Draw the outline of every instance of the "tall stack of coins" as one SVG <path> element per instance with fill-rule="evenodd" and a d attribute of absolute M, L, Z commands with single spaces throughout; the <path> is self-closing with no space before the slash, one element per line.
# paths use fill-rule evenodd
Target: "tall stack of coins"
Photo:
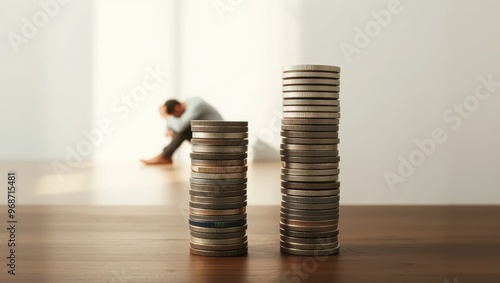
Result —
<path fill-rule="evenodd" d="M 338 134 L 340 113 L 339 98 L 339 88 L 340 68 L 335 66 L 315 65 L 296 65 L 283 67 L 283 108 L 281 156 L 282 163 L 281 176 L 281 186 L 282 198 L 280 216 L 280 247 L 282 252 L 295 255 L 328 255 L 337 254 L 339 250 L 338 235 L 339 207 L 339 196 L 340 184 L 338 180 L 339 170 Z"/>
<path fill-rule="evenodd" d="M 246 213 L 247 197 L 246 193 L 247 179 L 248 122 L 208 121 L 200 121 L 196 120 L 191 122 L 191 128 L 193 133 L 191 158 L 192 170 L 190 181 L 190 206 L 189 223 L 191 236 L 190 247 L 191 253 L 204 256 L 235 256 L 247 254 L 248 246 L 246 231 L 247 227 L 247 217 Z"/>

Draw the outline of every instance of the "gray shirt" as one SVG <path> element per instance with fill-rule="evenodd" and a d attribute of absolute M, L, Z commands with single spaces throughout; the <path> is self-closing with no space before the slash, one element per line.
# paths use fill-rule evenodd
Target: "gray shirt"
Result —
<path fill-rule="evenodd" d="M 198 97 L 188 98 L 184 103 L 186 108 L 185 111 L 180 118 L 178 118 L 170 115 L 167 119 L 167 125 L 169 129 L 173 131 L 178 133 L 183 131 L 190 126 L 191 120 L 223 120 L 221 114 L 211 105 L 206 102 L 202 99 Z"/>

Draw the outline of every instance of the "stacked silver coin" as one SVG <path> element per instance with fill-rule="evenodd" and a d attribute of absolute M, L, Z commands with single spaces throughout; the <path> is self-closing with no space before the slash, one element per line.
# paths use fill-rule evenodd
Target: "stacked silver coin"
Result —
<path fill-rule="evenodd" d="M 210 121 L 201 121 L 195 120 L 191 122 L 192 138 L 190 192 L 190 206 L 189 223 L 191 236 L 190 247 L 191 253 L 204 256 L 235 256 L 247 254 L 248 246 L 246 231 L 247 227 L 247 216 L 246 212 L 247 200 L 247 162 L 248 140 L 248 122 Z"/>
<path fill-rule="evenodd" d="M 340 113 L 339 96 L 339 90 L 340 68 L 335 66 L 315 65 L 296 65 L 283 67 L 283 109 L 281 155 L 282 166 L 281 173 L 281 186 L 282 198 L 280 216 L 280 247 L 282 252 L 295 255 L 303 255 L 312 256 L 337 254 L 339 250 L 338 234 L 339 208 L 339 196 L 340 184 L 338 180 L 339 170 L 338 134 Z"/>

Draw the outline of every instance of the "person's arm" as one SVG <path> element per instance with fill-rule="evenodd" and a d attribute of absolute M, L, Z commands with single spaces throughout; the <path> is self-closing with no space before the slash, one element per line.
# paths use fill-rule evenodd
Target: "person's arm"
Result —
<path fill-rule="evenodd" d="M 169 116 L 167 112 L 167 107 L 165 105 L 161 105 L 163 106 L 160 106 L 159 111 L 160 115 L 164 118 L 167 119 Z"/>
<path fill-rule="evenodd" d="M 186 105 L 186 109 L 180 118 L 172 117 L 174 116 L 169 116 L 167 120 L 168 127 L 175 132 L 179 133 L 182 132 L 190 126 L 191 120 L 195 120 L 202 115 L 205 110 L 206 106 L 204 101 L 200 99 L 193 99 L 189 105 Z"/>

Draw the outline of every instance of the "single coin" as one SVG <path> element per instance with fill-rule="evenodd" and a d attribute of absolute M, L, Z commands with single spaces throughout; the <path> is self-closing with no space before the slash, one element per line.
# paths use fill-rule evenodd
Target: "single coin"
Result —
<path fill-rule="evenodd" d="M 226 160 L 211 160 L 195 159 L 191 159 L 191 164 L 194 166 L 243 166 L 247 165 L 247 161 L 246 159 Z"/>
<path fill-rule="evenodd" d="M 212 216 L 221 215 L 234 215 L 241 214 L 246 212 L 246 207 L 242 207 L 235 209 L 224 209 L 220 210 L 216 209 L 200 209 L 192 207 L 189 208 L 189 213 L 191 214 L 204 215 L 214 215 Z"/>
<path fill-rule="evenodd" d="M 190 234 L 192 237 L 206 239 L 223 239 L 240 238 L 245 236 L 246 235 L 246 231 L 237 232 L 233 233 L 206 233 L 190 231 Z"/>
<path fill-rule="evenodd" d="M 338 229 L 332 231 L 322 232 L 304 232 L 287 230 L 280 228 L 280 234 L 286 236 L 293 237 L 306 238 L 317 239 L 322 238 L 337 237 L 339 233 Z"/>
<path fill-rule="evenodd" d="M 248 139 L 226 139 L 222 140 L 212 139 L 191 139 L 190 141 L 192 145 L 209 146 L 247 146 L 249 143 Z"/>
<path fill-rule="evenodd" d="M 199 153 L 245 153 L 249 150 L 247 146 L 205 146 L 193 145 L 192 148 L 192 152 Z"/>
<path fill-rule="evenodd" d="M 327 216 L 333 217 L 338 216 L 339 212 L 339 208 L 335 209 L 315 210 L 314 210 L 292 209 L 284 207 L 280 207 L 280 212 L 281 212 L 288 215 L 297 215 L 314 217 L 315 216 Z"/>
<path fill-rule="evenodd" d="M 229 160 L 246 159 L 248 154 L 244 153 L 235 153 L 219 154 L 199 153 L 191 153 L 190 156 L 192 159 L 211 160 Z"/>
<path fill-rule="evenodd" d="M 284 241 L 280 241 L 280 246 L 282 247 L 298 249 L 303 250 L 327 250 L 334 249 L 338 246 L 338 242 L 320 244 L 320 243 L 309 244 L 297 243 L 290 242 Z"/>
<path fill-rule="evenodd" d="M 283 106 L 338 106 L 340 105 L 339 100 L 323 99 L 284 99 L 283 102 Z"/>
<path fill-rule="evenodd" d="M 282 174 L 290 175 L 307 176 L 325 176 L 338 175 L 340 170 L 338 169 L 315 170 L 313 170 L 291 169 L 282 168 L 281 171 Z"/>
<path fill-rule="evenodd" d="M 287 224 L 280 222 L 280 228 L 293 231 L 308 232 L 326 232 L 336 230 L 338 229 L 338 225 L 320 226 L 305 226 L 293 225 Z"/>
<path fill-rule="evenodd" d="M 337 215 L 328 215 L 316 216 L 298 215 L 292 214 L 288 214 L 281 212 L 280 213 L 280 217 L 283 218 L 292 220 L 296 220 L 312 222 L 317 221 L 326 221 L 334 219 L 338 219 L 340 217 Z"/>
<path fill-rule="evenodd" d="M 281 147 L 282 149 L 293 150 L 300 150 L 315 151 L 313 150 L 321 151 L 325 151 L 338 150 L 338 145 L 304 145 L 286 144 L 282 144 Z"/>
<path fill-rule="evenodd" d="M 338 238 L 339 237 L 335 236 L 330 237 L 313 239 L 307 238 L 291 237 L 284 235 L 280 235 L 280 240 L 284 242 L 292 243 L 311 244 L 309 245 L 315 244 L 319 244 L 321 245 L 334 243 L 338 242 Z"/>
<path fill-rule="evenodd" d="M 340 191 L 339 189 L 327 190 L 301 190 L 291 189 L 281 188 L 281 193 L 284 194 L 291 196 L 304 196 L 315 197 L 330 196 L 334 196 L 339 195 Z"/>
<path fill-rule="evenodd" d="M 338 215 L 336 219 L 323 220 L 317 221 L 312 221 L 306 220 L 308 221 L 302 220 L 292 219 L 287 217 L 283 218 L 280 218 L 281 223 L 288 225 L 291 225 L 303 227 L 316 227 L 333 226 L 337 226 L 339 221 L 338 217 Z"/>
<path fill-rule="evenodd" d="M 189 226 L 191 232 L 208 233 L 216 234 L 219 233 L 233 233 L 242 232 L 247 230 L 247 225 L 237 227 L 225 228 L 210 228 L 193 226 Z"/>
<path fill-rule="evenodd" d="M 248 122 L 246 121 L 223 121 L 203 120 L 192 120 L 191 122 L 191 126 L 199 126 L 226 127 L 224 126 L 233 127 L 248 127 Z"/>
<path fill-rule="evenodd" d="M 292 189 L 313 190 L 327 190 L 336 189 L 340 188 L 340 182 L 336 181 L 336 182 L 314 183 L 291 182 L 284 181 L 282 181 L 281 184 L 282 187 L 288 189 Z"/>
<path fill-rule="evenodd" d="M 196 139 L 244 139 L 248 138 L 248 133 L 216 133 L 196 132 L 192 132 L 192 137 Z"/>
<path fill-rule="evenodd" d="M 285 72 L 308 71 L 325 72 L 327 72 L 340 73 L 341 69 L 341 68 L 337 66 L 325 65 L 303 64 L 305 65 L 295 65 L 283 66 L 282 71 Z"/>
<path fill-rule="evenodd" d="M 241 191 L 246 190 L 247 186 L 246 184 L 226 185 L 223 186 L 219 185 L 206 185 L 190 183 L 190 189 L 194 191 L 216 192 L 237 191 Z M 222 181 L 221 184 L 223 184 Z"/>
<path fill-rule="evenodd" d="M 197 221 L 190 219 L 189 220 L 189 225 L 192 226 L 210 228 L 229 228 L 242 226 L 246 225 L 246 219 L 244 219 L 233 221 Z"/>
<path fill-rule="evenodd" d="M 315 139 L 330 139 L 330 141 L 336 144 L 340 143 L 339 142 L 338 136 L 338 132 L 329 131 L 321 132 L 309 132 L 297 131 L 283 130 L 281 131 L 281 135 L 282 137 L 291 138 L 307 138 L 312 140 Z"/>
<path fill-rule="evenodd" d="M 340 107 L 336 106 L 283 106 L 283 111 L 286 112 L 329 112 L 327 113 L 334 112 L 340 112 Z"/>
<path fill-rule="evenodd" d="M 335 169 L 339 167 L 339 163 L 316 163 L 318 164 L 310 163 L 298 163 L 286 162 L 282 162 L 282 166 L 283 168 L 292 169 L 315 170 L 322 170 Z"/>
<path fill-rule="evenodd" d="M 214 187 L 215 186 L 223 187 L 228 186 L 238 185 L 242 185 L 247 183 L 247 179 L 246 178 L 242 179 L 216 179 L 212 180 L 208 179 L 204 179 L 190 178 L 190 184 L 193 185 L 193 184 L 200 185 L 206 185 Z"/>
<path fill-rule="evenodd" d="M 285 79 L 282 81 L 282 85 L 324 85 L 339 86 L 341 82 L 337 79 L 330 79 L 310 78 L 299 79 L 293 78 L 289 78 L 291 79 Z"/>
<path fill-rule="evenodd" d="M 194 202 L 212 204 L 218 204 L 231 203 L 242 202 L 247 200 L 247 196 L 245 194 L 244 196 L 226 197 L 208 197 L 190 196 L 190 200 Z"/>
<path fill-rule="evenodd" d="M 315 85 L 294 85 L 290 86 L 282 86 L 282 91 L 285 92 L 339 92 L 340 88 L 337 86 L 316 85 Z"/>
<path fill-rule="evenodd" d="M 299 203 L 291 202 L 281 201 L 281 206 L 285 208 L 291 209 L 308 210 L 322 210 L 335 209 L 339 208 L 339 203 L 327 203 L 317 204 Z"/>
<path fill-rule="evenodd" d="M 194 249 L 201 250 L 220 251 L 239 250 L 249 246 L 247 242 L 235 244 L 219 245 L 214 245 L 198 244 L 191 242 L 190 243 L 190 247 Z"/>
<path fill-rule="evenodd" d="M 247 218 L 247 213 L 242 213 L 244 214 L 230 215 L 223 215 L 211 216 L 203 215 L 191 214 L 189 215 L 189 219 L 191 219 L 195 221 L 202 221 L 200 222 L 207 221 L 233 221 L 242 220 Z"/>
<path fill-rule="evenodd" d="M 340 73 L 326 72 L 317 71 L 319 72 L 311 71 L 287 71 L 289 72 L 284 72 L 282 76 L 283 79 L 302 78 L 320 78 L 335 79 L 339 79 L 340 77 Z"/>
<path fill-rule="evenodd" d="M 292 118 L 288 119 L 282 119 L 282 124 L 285 125 L 339 125 L 340 121 L 339 119 L 309 119 Z"/>
<path fill-rule="evenodd" d="M 223 190 L 206 191 L 200 190 L 202 191 L 190 189 L 189 191 L 190 195 L 194 196 L 207 197 L 225 197 L 242 196 L 247 194 L 247 190 L 246 189 L 238 190 L 227 190 L 229 191 Z"/>
<path fill-rule="evenodd" d="M 300 91 L 296 92 L 286 92 L 282 93 L 283 99 L 331 99 L 336 100 L 334 99 L 339 99 L 340 96 L 338 92 L 313 92 L 315 91 L 303 92 Z"/>
<path fill-rule="evenodd" d="M 248 132 L 248 127 L 224 126 L 192 126 L 191 129 L 192 132 L 205 132 L 224 133 L 239 133 Z"/>
<path fill-rule="evenodd" d="M 337 163 L 340 161 L 340 157 L 290 157 L 285 157 L 281 156 L 281 161 L 285 162 L 298 163 Z"/>
<path fill-rule="evenodd" d="M 282 124 L 281 127 L 282 131 L 288 131 L 309 132 L 336 132 L 340 129 L 338 125 L 292 125 Z M 308 133 L 303 133 L 306 134 L 310 134 Z"/>
<path fill-rule="evenodd" d="M 238 238 L 218 239 L 211 239 L 199 238 L 191 236 L 191 238 L 190 242 L 195 244 L 202 245 L 226 245 L 241 244 L 247 242 L 247 236 L 240 237 Z"/>
<path fill-rule="evenodd" d="M 291 144 L 283 143 L 279 146 L 282 153 L 288 154 L 291 156 L 303 156 L 307 157 L 316 156 L 337 156 L 339 153 L 337 144 Z M 322 152 L 325 155 L 321 155 Z"/>
<path fill-rule="evenodd" d="M 284 112 L 283 115 L 284 118 L 322 118 L 320 119 L 327 118 L 340 118 L 340 113 L 324 112 Z"/>
<path fill-rule="evenodd" d="M 192 254 L 201 256 L 218 257 L 230 257 L 246 255 L 248 251 L 247 247 L 238 250 L 222 251 L 201 250 L 190 248 L 191 255 Z"/>
<path fill-rule="evenodd" d="M 194 172 L 203 173 L 240 173 L 247 172 L 248 170 L 248 166 L 197 166 L 191 166 L 191 170 Z"/>
<path fill-rule="evenodd" d="M 296 196 L 282 195 L 282 200 L 286 202 L 294 202 L 306 204 L 315 204 L 334 203 L 338 203 L 339 201 L 339 196 L 321 197 L 316 197 L 300 196 Z"/>
<path fill-rule="evenodd" d="M 248 206 L 246 201 L 242 202 L 229 203 L 219 204 L 214 204 L 202 203 L 194 202 L 190 201 L 189 203 L 190 207 L 204 209 L 222 210 L 231 209 L 236 209 L 244 207 Z M 291 207 L 289 208 L 293 208 L 295 207 Z"/>
<path fill-rule="evenodd" d="M 191 172 L 191 178 L 204 179 L 216 180 L 221 179 L 235 179 L 244 178 L 248 177 L 246 172 L 240 173 L 205 173 Z"/>
<path fill-rule="evenodd" d="M 303 250 L 291 248 L 284 247 L 280 246 L 280 251 L 287 254 L 299 256 L 312 256 L 319 257 L 330 256 L 338 254 L 339 252 L 340 247 L 339 247 L 332 249 L 323 249 L 307 250 Z"/>
<path fill-rule="evenodd" d="M 281 141 L 284 144 L 290 145 L 294 144 L 299 145 L 332 145 L 336 146 L 339 144 L 339 140 L 336 138 L 290 138 L 282 137 Z"/>
<path fill-rule="evenodd" d="M 283 156 L 288 157 L 306 157 L 310 158 L 315 157 L 333 157 L 338 156 L 339 152 L 338 150 L 328 151 L 308 151 L 288 150 L 280 150 L 280 154 Z"/>
<path fill-rule="evenodd" d="M 337 181 L 340 177 L 337 175 L 323 176 L 306 176 L 281 174 L 281 180 L 290 182 L 309 183 L 316 183 L 333 182 Z"/>

